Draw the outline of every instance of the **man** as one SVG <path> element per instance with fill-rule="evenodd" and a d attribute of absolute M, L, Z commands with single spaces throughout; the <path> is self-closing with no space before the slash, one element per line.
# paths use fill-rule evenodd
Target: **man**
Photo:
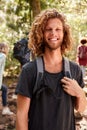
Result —
<path fill-rule="evenodd" d="M 44 67 L 44 73 L 43 78 L 38 89 L 37 89 L 35 93 L 33 93 L 33 91 L 36 79 L 37 71 L 36 64 L 36 60 L 33 61 L 23 66 L 22 70 L 17 87 L 16 92 L 18 94 L 17 101 L 17 109 L 16 126 L 16 130 L 75 130 L 74 107 L 77 111 L 82 112 L 85 110 L 87 104 L 86 100 L 85 95 L 81 87 L 85 86 L 84 85 L 82 77 L 82 73 L 78 65 L 70 61 L 70 67 L 72 75 L 72 79 L 69 78 L 64 76 L 64 61 L 63 54 L 64 56 L 66 50 L 70 49 L 71 41 L 69 27 L 65 22 L 65 20 L 64 16 L 59 13 L 56 9 L 50 9 L 40 13 L 36 18 L 32 25 L 31 30 L 29 36 L 29 44 L 32 51 L 35 56 L 42 56 Z"/>

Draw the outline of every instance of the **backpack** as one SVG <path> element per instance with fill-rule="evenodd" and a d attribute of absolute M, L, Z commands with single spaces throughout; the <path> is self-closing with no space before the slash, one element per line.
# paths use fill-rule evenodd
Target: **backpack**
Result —
<path fill-rule="evenodd" d="M 28 40 L 24 38 L 18 41 L 19 42 L 14 43 L 13 52 L 13 57 L 19 61 L 21 65 L 23 65 L 27 62 L 30 61 L 30 52 L 31 52 L 29 48 L 28 47 Z"/>
<path fill-rule="evenodd" d="M 40 86 L 40 82 L 43 78 L 44 72 L 43 64 L 43 60 L 42 57 L 37 57 L 36 59 L 37 71 L 37 75 L 36 80 L 33 91 L 33 95 L 37 90 L 37 87 Z M 64 72 L 66 77 L 72 78 L 72 75 L 71 74 L 69 60 L 66 58 L 64 58 Z"/>
<path fill-rule="evenodd" d="M 34 130 L 39 129 L 39 130 L 43 129 L 47 129 L 46 130 L 51 128 L 51 130 L 53 129 L 53 124 L 52 124 L 48 126 L 49 119 L 50 113 L 54 109 L 50 109 L 50 106 L 53 104 L 52 108 L 53 107 L 54 107 L 59 104 L 60 104 L 61 101 L 64 105 L 64 100 L 62 100 L 61 100 L 61 96 L 56 95 L 59 94 L 52 91 L 50 87 L 44 85 L 43 78 L 44 80 L 44 69 L 43 58 L 41 57 L 37 57 L 35 60 L 36 65 L 37 69 L 37 74 L 35 83 L 32 85 L 34 85 L 33 90 L 33 95 L 31 99 L 31 102 L 29 112 L 29 116 L 30 122 L 29 122 L 30 124 L 28 125 L 28 129 L 32 129 Z M 68 77 L 71 77 L 70 66 L 69 62 L 65 57 L 64 60 L 64 75 Z M 69 108 L 70 112 L 70 113 L 69 115 L 67 115 L 69 120 L 69 118 L 71 119 L 71 112 L 73 112 L 72 102 L 71 104 L 72 97 L 69 95 L 66 96 L 66 100 L 67 102 L 65 104 L 70 104 Z M 51 117 L 55 123 L 56 124 L 55 129 L 58 127 L 61 127 L 59 126 L 61 125 L 57 126 L 58 124 L 59 123 L 54 120 L 56 119 L 58 118 L 55 118 L 55 117 L 54 115 L 54 119 Z M 63 99 L 64 99 L 64 97 L 65 93 L 63 91 L 62 95 Z M 62 105 L 60 105 L 60 111 L 62 111 Z M 60 117 L 61 119 L 61 115 L 57 116 Z M 67 96 L 69 97 L 67 100 Z M 67 128 L 71 128 L 69 127 L 71 126 L 67 127 Z M 65 117 L 66 115 L 66 114 L 64 115 Z M 57 103 L 58 100 L 58 104 Z M 48 122 L 45 122 L 46 121 Z M 43 127 L 45 128 L 42 128 Z"/>
<path fill-rule="evenodd" d="M 86 47 L 85 46 L 81 46 L 80 48 L 79 46 L 79 50 L 78 57 L 81 59 L 85 59 L 86 57 Z"/>

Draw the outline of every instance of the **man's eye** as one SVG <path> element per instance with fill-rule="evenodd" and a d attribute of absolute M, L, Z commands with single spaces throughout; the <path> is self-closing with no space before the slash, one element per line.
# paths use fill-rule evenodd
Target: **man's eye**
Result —
<path fill-rule="evenodd" d="M 61 31 L 61 29 L 56 29 L 56 31 Z"/>
<path fill-rule="evenodd" d="M 51 29 L 46 29 L 46 31 L 51 31 Z"/>

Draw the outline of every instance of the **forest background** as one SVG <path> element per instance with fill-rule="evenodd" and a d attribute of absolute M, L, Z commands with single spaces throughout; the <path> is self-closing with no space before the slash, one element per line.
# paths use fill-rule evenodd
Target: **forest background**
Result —
<path fill-rule="evenodd" d="M 0 0 L 0 43 L 3 42 L 7 42 L 5 43 L 9 44 L 10 49 L 8 57 L 7 56 L 6 68 L 4 76 L 16 76 L 18 75 L 20 70 L 20 66 L 19 62 L 15 59 L 13 57 L 13 49 L 14 43 L 25 37 L 26 38 L 28 33 L 30 29 L 35 16 L 42 10 L 49 8 L 57 8 L 59 12 L 60 12 L 64 13 L 67 19 L 69 24 L 70 24 L 74 41 L 73 42 L 73 48 L 67 55 L 70 59 L 75 61 L 76 57 L 76 53 L 77 47 L 81 38 L 83 37 L 87 37 L 87 0 Z"/>

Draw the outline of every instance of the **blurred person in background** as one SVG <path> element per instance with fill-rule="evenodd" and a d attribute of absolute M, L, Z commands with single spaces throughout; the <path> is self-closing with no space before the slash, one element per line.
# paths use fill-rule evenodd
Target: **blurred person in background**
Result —
<path fill-rule="evenodd" d="M 8 49 L 8 45 L 4 43 L 0 43 L 0 89 L 2 92 L 2 103 L 3 107 L 2 111 L 2 115 L 11 115 L 14 113 L 12 112 L 11 112 L 7 104 L 7 91 L 8 93 L 7 89 L 8 90 L 6 85 L 2 83 L 3 79 L 4 68 L 5 68 L 6 57 L 8 53 L 9 47 Z"/>
<path fill-rule="evenodd" d="M 77 48 L 77 55 L 76 59 L 77 57 L 77 62 L 80 66 L 82 70 L 83 74 L 83 78 L 84 77 L 86 76 L 86 72 L 87 60 L 87 47 L 86 42 L 87 44 L 87 39 L 86 38 L 82 38 L 80 41 L 80 44 Z"/>

